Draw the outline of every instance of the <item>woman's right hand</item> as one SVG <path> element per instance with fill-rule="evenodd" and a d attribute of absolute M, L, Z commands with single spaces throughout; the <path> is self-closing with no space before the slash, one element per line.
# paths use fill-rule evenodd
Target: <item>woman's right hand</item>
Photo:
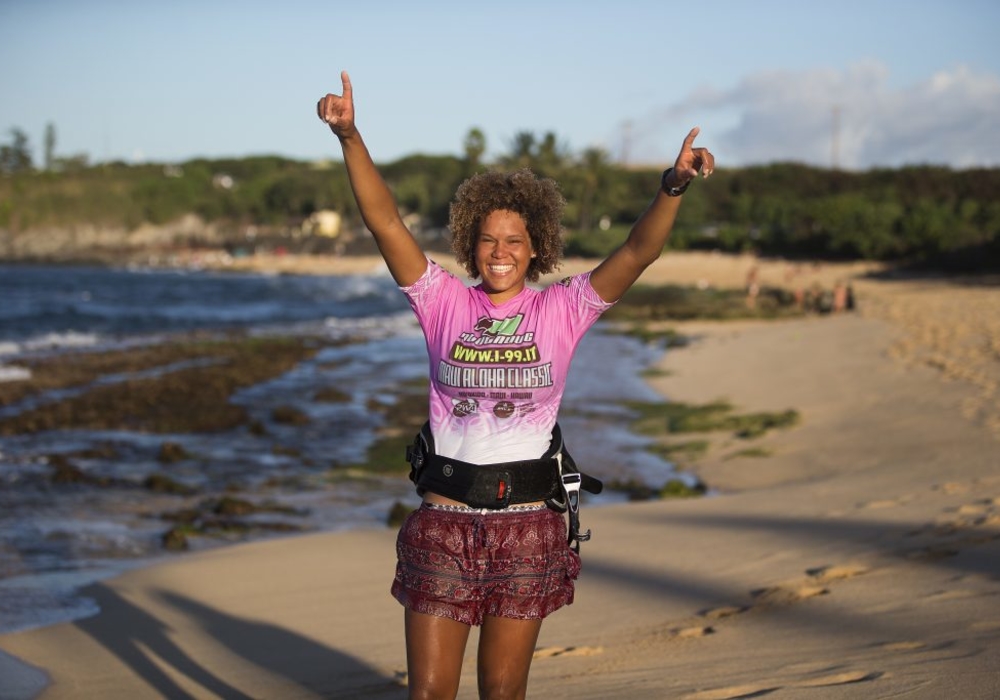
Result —
<path fill-rule="evenodd" d="M 351 82 L 347 72 L 342 70 L 341 77 L 343 86 L 342 95 L 328 94 L 319 100 L 317 107 L 317 112 L 320 119 L 329 125 L 330 129 L 340 138 L 344 138 L 352 134 L 356 130 Z"/>

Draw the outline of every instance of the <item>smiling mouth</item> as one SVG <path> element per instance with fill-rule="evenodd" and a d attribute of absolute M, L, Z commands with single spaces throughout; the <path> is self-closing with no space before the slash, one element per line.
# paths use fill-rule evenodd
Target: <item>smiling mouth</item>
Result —
<path fill-rule="evenodd" d="M 501 275 L 511 272 L 515 269 L 515 265 L 511 264 L 492 264 L 487 267 L 492 273 Z"/>

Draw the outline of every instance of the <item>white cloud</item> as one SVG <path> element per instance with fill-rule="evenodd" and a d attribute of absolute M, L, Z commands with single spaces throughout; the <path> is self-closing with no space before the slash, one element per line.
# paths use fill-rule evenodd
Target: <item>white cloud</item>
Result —
<path fill-rule="evenodd" d="M 888 70 L 878 62 L 854 64 L 848 71 L 827 70 L 766 72 L 750 75 L 728 92 L 704 88 L 656 117 L 659 123 L 697 117 L 721 163 L 735 166 L 787 160 L 829 167 L 836 157 L 838 165 L 849 170 L 931 163 L 959 168 L 1000 165 L 1000 76 L 975 73 L 963 66 L 939 72 L 919 84 L 895 89 L 888 83 Z"/>

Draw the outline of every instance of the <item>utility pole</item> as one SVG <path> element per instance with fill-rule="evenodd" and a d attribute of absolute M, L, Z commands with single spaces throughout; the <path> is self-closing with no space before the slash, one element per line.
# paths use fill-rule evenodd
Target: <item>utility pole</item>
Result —
<path fill-rule="evenodd" d="M 620 160 L 622 166 L 627 167 L 629 161 L 631 145 L 633 124 L 631 120 L 627 120 L 622 123 L 622 134 Z"/>
<path fill-rule="evenodd" d="M 832 137 L 831 154 L 832 170 L 839 170 L 839 155 L 840 109 L 839 105 L 835 105 L 832 110 Z"/>

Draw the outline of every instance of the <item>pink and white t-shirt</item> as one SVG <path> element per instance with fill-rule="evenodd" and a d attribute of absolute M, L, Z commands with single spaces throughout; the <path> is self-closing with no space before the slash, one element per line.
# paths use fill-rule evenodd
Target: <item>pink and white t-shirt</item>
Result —
<path fill-rule="evenodd" d="M 548 449 L 572 356 L 582 336 L 611 304 L 602 300 L 590 285 L 590 273 L 572 276 L 541 291 L 526 287 L 516 296 L 497 307 L 479 285 L 470 287 L 431 260 L 419 281 L 402 289 L 415 312 L 426 339 L 430 364 L 430 422 L 437 454 L 479 464 L 538 458 Z"/>

